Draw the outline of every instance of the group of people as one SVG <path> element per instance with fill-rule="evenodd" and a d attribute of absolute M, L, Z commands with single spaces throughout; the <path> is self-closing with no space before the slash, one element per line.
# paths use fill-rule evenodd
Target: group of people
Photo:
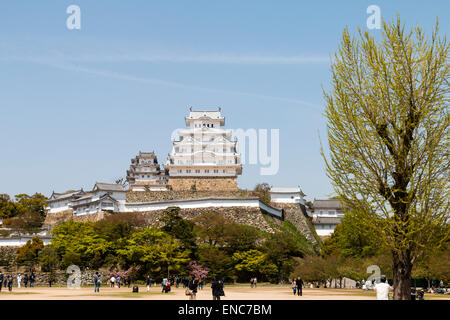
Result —
<path fill-rule="evenodd" d="M 18 288 L 22 288 L 21 287 L 23 281 L 24 286 L 27 287 L 29 283 L 30 287 L 34 287 L 35 277 L 34 273 L 32 272 L 29 277 L 26 273 L 23 277 L 22 274 L 18 274 L 16 278 Z M 4 275 L 0 269 L 0 292 L 2 289 L 2 287 L 7 287 L 9 291 L 12 291 L 13 285 L 13 277 L 11 274 L 7 275 Z"/>
<path fill-rule="evenodd" d="M 300 276 L 296 278 L 298 279 L 293 279 L 292 284 L 292 288 L 294 296 L 295 295 L 302 296 L 303 281 Z"/>
<path fill-rule="evenodd" d="M 120 275 L 116 277 L 113 275 L 111 275 L 109 281 L 111 289 L 112 288 L 116 288 L 114 287 L 120 288 L 122 284 L 128 287 L 130 287 L 131 283 L 131 277 L 129 276 L 126 278 L 122 279 L 122 278 Z"/>
<path fill-rule="evenodd" d="M 188 283 L 186 290 L 186 295 L 190 296 L 189 300 L 196 300 L 196 295 L 198 291 L 199 285 L 200 283 L 204 284 L 204 279 L 198 278 L 194 276 L 192 276 Z M 220 300 L 222 296 L 225 296 L 224 290 L 224 286 L 223 281 L 219 280 L 215 277 L 214 276 L 211 286 L 213 300 Z"/>
<path fill-rule="evenodd" d="M 257 279 L 258 278 L 254 277 L 250 279 L 251 288 L 256 288 L 257 286 Z"/>

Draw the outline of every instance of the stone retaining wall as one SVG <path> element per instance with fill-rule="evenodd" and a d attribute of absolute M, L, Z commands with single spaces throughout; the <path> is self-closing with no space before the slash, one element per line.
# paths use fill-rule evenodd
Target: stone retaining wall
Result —
<path fill-rule="evenodd" d="M 272 203 L 273 206 L 284 209 L 284 219 L 292 223 L 314 246 L 320 247 L 320 246 L 315 236 L 314 237 L 315 230 L 311 228 L 311 224 L 308 223 L 306 215 L 306 211 L 302 209 L 301 205 L 296 203 L 289 204 L 287 203 Z"/>
<path fill-rule="evenodd" d="M 67 285 L 67 280 L 70 275 L 63 270 L 57 270 L 52 274 L 48 272 L 34 271 L 35 279 L 34 286 L 49 286 L 49 278 L 53 277 L 52 281 L 52 285 Z M 81 271 L 80 275 L 81 281 L 81 286 L 88 285 L 94 285 L 93 281 L 94 275 L 96 271 L 87 270 L 85 271 Z M 22 275 L 22 279 L 21 286 L 24 287 L 23 277 L 25 273 L 29 275 L 32 273 L 28 272 L 19 271 L 9 272 L 5 270 L 2 270 L 4 276 L 12 275 L 13 279 L 13 293 L 15 288 L 17 288 L 17 275 L 20 274 Z M 107 285 L 109 277 L 109 271 L 98 271 L 102 285 Z M 28 282 L 28 287 L 30 284 Z"/>
<path fill-rule="evenodd" d="M 169 177 L 168 183 L 172 188 L 174 190 L 191 190 L 194 185 L 197 191 L 202 191 L 227 190 L 238 190 L 237 181 L 237 177 L 197 177 L 193 178 L 189 177 Z"/>
<path fill-rule="evenodd" d="M 263 216 L 270 217 L 275 221 L 279 219 L 263 213 L 259 208 L 253 207 L 214 207 L 212 208 L 202 208 L 180 209 L 180 216 L 187 219 L 192 219 L 206 212 L 212 212 L 220 214 L 229 220 L 236 223 L 250 225 L 264 231 L 273 233 L 274 231 L 266 221 Z M 147 224 L 151 226 L 160 227 L 162 226 L 161 218 L 163 215 L 165 210 L 155 210 L 151 211 L 145 211 L 137 213 L 129 213 L 132 214 L 138 214 L 143 216 Z M 111 213 L 103 212 L 79 216 L 68 216 L 66 220 L 73 219 L 74 221 L 85 222 L 90 221 L 94 222 L 102 219 Z M 59 223 L 63 221 L 60 219 L 53 219 Z"/>
<path fill-rule="evenodd" d="M 255 227 L 263 231 L 273 233 L 274 229 L 265 221 L 263 214 L 259 208 L 245 207 L 234 207 L 218 208 L 214 208 L 204 208 L 184 209 L 180 209 L 180 216 L 190 220 L 206 212 L 213 212 L 222 215 L 229 220 L 236 223 L 248 225 Z M 162 226 L 161 219 L 165 210 L 155 210 L 157 211 L 142 212 L 144 218 L 149 225 L 160 227 Z"/>
<path fill-rule="evenodd" d="M 202 191 L 180 190 L 176 191 L 173 190 L 169 191 L 133 191 L 127 192 L 126 196 L 127 202 L 131 203 L 142 202 L 164 201 L 169 200 L 173 200 L 194 199 L 212 197 L 254 197 L 259 195 L 253 191 L 245 190 L 224 191 L 226 190 L 218 191 Z"/>

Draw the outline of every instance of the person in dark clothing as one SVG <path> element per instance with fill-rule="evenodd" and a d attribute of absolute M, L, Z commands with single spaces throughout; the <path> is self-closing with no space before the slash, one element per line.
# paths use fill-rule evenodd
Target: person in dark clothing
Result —
<path fill-rule="evenodd" d="M 131 278 L 129 275 L 127 278 L 128 288 L 130 288 L 131 282 Z"/>
<path fill-rule="evenodd" d="M 2 272 L 0 270 L 0 291 L 1 291 L 3 284 L 4 280 L 4 276 Z"/>
<path fill-rule="evenodd" d="M 192 276 L 192 279 L 189 281 L 188 286 L 189 290 L 191 290 L 192 294 L 190 296 L 190 300 L 196 300 L 196 296 L 198 285 L 198 280 L 194 277 L 196 276 Z"/>
<path fill-rule="evenodd" d="M 13 278 L 10 274 L 7 278 L 8 289 L 11 293 L 12 290 L 13 284 Z"/>
<path fill-rule="evenodd" d="M 29 278 L 27 273 L 26 275 L 25 273 L 24 278 L 24 286 L 27 287 L 28 285 Z"/>
<path fill-rule="evenodd" d="M 94 276 L 94 292 L 99 292 L 100 285 L 101 281 L 100 283 L 100 277 L 98 272 L 96 272 Z"/>
<path fill-rule="evenodd" d="M 217 281 L 215 277 L 211 285 L 213 300 L 220 300 L 220 298 L 223 294 L 224 296 L 223 287 L 223 283 L 222 285 L 221 281 Z"/>
<path fill-rule="evenodd" d="M 298 277 L 296 280 L 297 294 L 298 296 L 302 296 L 302 290 L 303 282 L 301 278 L 302 277 Z"/>
<path fill-rule="evenodd" d="M 29 279 L 30 281 L 30 287 L 34 287 L 35 276 L 33 272 L 32 272 Z"/>

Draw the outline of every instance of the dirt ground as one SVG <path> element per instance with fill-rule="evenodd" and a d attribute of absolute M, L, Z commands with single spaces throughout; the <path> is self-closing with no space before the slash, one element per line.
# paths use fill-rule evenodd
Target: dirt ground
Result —
<path fill-rule="evenodd" d="M 66 287 L 57 287 L 13 288 L 12 292 L 8 292 L 4 287 L 0 293 L 0 300 L 106 300 L 129 299 L 172 300 L 187 300 L 190 298 L 185 295 L 185 289 L 181 288 L 173 288 L 171 292 L 166 294 L 161 293 L 161 287 L 152 287 L 148 293 L 145 286 L 139 286 L 139 293 L 131 293 L 132 289 L 127 287 L 118 288 L 100 287 L 100 293 L 94 293 L 94 289 L 85 287 L 77 289 L 70 289 Z M 225 288 L 225 296 L 222 300 L 375 300 L 375 292 L 369 292 L 358 289 L 303 289 L 303 296 L 294 296 L 290 287 L 261 287 L 255 288 L 245 287 L 231 286 Z M 212 300 L 211 290 L 208 286 L 198 292 L 197 297 L 198 300 Z M 450 296 L 439 296 L 426 295 L 424 299 L 450 299 Z"/>

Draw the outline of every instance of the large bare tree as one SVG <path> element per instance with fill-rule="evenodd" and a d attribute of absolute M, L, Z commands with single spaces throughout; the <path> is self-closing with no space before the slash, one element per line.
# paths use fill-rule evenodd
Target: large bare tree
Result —
<path fill-rule="evenodd" d="M 430 248 L 440 246 L 449 236 L 449 106 L 448 102 L 449 86 L 448 44 L 445 36 L 438 37 L 438 23 L 428 38 L 419 26 L 407 30 L 399 18 L 383 25 L 380 40 L 376 41 L 369 33 L 360 31 L 356 37 L 351 37 L 347 29 L 344 30 L 341 42 L 332 65 L 332 89 L 325 94 L 328 125 L 329 158 L 322 152 L 326 165 L 327 174 L 331 180 L 335 190 L 344 203 L 361 222 L 379 236 L 392 253 L 394 282 L 394 299 L 410 299 L 410 283 L 413 264 Z"/>

